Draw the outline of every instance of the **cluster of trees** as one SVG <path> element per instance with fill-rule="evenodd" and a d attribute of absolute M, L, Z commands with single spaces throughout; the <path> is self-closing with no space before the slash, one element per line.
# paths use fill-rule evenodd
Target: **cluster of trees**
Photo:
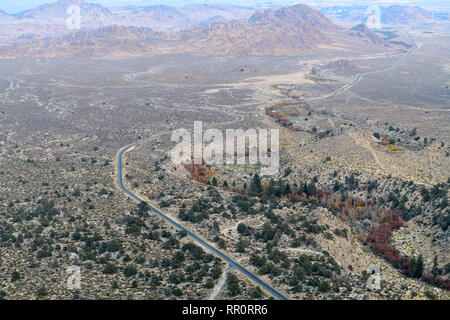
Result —
<path fill-rule="evenodd" d="M 232 197 L 232 203 L 238 207 L 244 214 L 251 215 L 255 214 L 258 212 L 252 207 L 256 204 L 256 200 L 251 198 L 246 195 L 237 195 Z"/>
<path fill-rule="evenodd" d="M 387 260 L 393 264 L 396 268 L 402 269 L 405 274 L 408 274 L 409 262 L 406 257 L 402 257 L 398 251 L 393 247 L 390 240 L 392 232 L 400 227 L 404 224 L 403 220 L 399 214 L 394 212 L 390 212 L 384 219 L 380 225 L 367 237 L 367 241 L 372 244 L 371 245 L 373 251 L 383 256 Z"/>
<path fill-rule="evenodd" d="M 391 210 L 378 208 L 370 201 L 366 203 L 350 197 L 346 192 L 358 189 L 360 185 L 358 180 L 354 174 L 345 178 L 345 187 L 339 183 L 335 184 L 334 192 L 340 191 L 341 197 L 340 201 L 326 193 L 316 188 L 314 179 L 309 183 L 303 183 L 299 185 L 291 185 L 281 179 L 277 181 L 271 180 L 268 185 L 263 183 L 257 173 L 252 178 L 248 187 L 245 183 L 243 188 L 236 188 L 240 194 L 232 200 L 244 213 L 257 213 L 253 208 L 254 203 L 247 196 L 259 196 L 263 199 L 269 199 L 273 200 L 284 198 L 293 201 L 313 202 L 317 201 L 334 212 L 340 212 L 345 220 L 352 216 L 360 220 L 368 216 L 374 219 L 374 214 L 367 211 L 376 208 L 375 217 L 384 217 L 380 224 L 367 238 L 374 252 L 379 253 L 405 274 L 410 276 L 424 279 L 428 276 L 422 275 L 420 261 L 411 261 L 407 258 L 400 255 L 389 242 L 392 231 L 403 224 L 403 217 L 408 220 L 422 213 L 421 208 L 413 205 L 407 208 L 406 204 L 409 199 L 405 196 L 398 198 L 392 191 L 386 200 L 390 204 Z M 433 201 L 441 208 L 445 209 L 448 205 L 447 198 L 447 185 L 441 184 L 434 187 L 430 190 L 422 189 L 421 193 L 424 202 Z M 254 233 L 255 237 L 265 242 L 273 241 L 278 230 L 266 223 L 261 231 Z M 279 268 L 271 262 L 265 262 L 260 267 L 260 272 L 274 276 L 280 272 Z M 446 230 L 450 221 L 450 215 L 447 211 L 447 215 L 441 214 L 435 216 L 435 220 Z M 315 233 L 323 232 L 322 228 L 309 221 L 302 224 L 305 231 Z M 378 184 L 370 180 L 366 187 L 369 193 L 378 188 Z M 239 228 L 240 233 L 246 236 L 252 232 L 242 224 Z M 445 287 L 445 282 L 438 277 L 432 277 L 430 281 Z M 335 235 L 348 236 L 339 230 Z M 385 202 L 380 199 L 380 203 Z M 443 199 L 438 203 L 438 199 Z"/>
<path fill-rule="evenodd" d="M 442 277 L 427 274 L 422 276 L 422 280 L 434 286 L 439 287 L 448 291 L 450 290 L 450 280 L 447 279 L 443 279 Z"/>
<path fill-rule="evenodd" d="M 389 194 L 387 201 L 392 209 L 385 209 L 379 205 L 385 203 L 380 197 L 380 203 L 369 201 L 365 202 L 351 197 L 347 192 L 362 188 L 361 187 L 356 175 L 352 174 L 345 178 L 345 185 L 335 182 L 334 193 L 340 192 L 340 200 L 333 194 L 329 194 L 318 189 L 315 185 L 317 178 L 308 183 L 290 184 L 282 179 L 276 181 L 272 179 L 268 184 L 263 183 L 257 173 L 252 176 L 249 186 L 245 185 L 241 188 L 234 188 L 239 194 L 232 199 L 234 204 L 245 213 L 250 214 L 258 213 L 253 207 L 256 202 L 250 197 L 259 196 L 262 202 L 269 201 L 274 204 L 277 199 L 286 199 L 294 202 L 299 201 L 319 204 L 329 209 L 336 214 L 340 213 L 344 220 L 353 219 L 363 220 L 369 218 L 375 223 L 379 223 L 378 227 L 367 236 L 362 235 L 371 245 L 373 251 L 383 256 L 406 275 L 418 278 L 426 279 L 443 287 L 447 285 L 445 281 L 436 276 L 430 277 L 423 274 L 423 261 L 410 259 L 401 255 L 390 243 L 391 232 L 403 225 L 403 218 L 410 219 L 420 214 L 422 209 L 413 205 L 406 209 L 408 198 L 405 194 L 401 198 L 398 192 Z M 244 236 L 254 235 L 256 239 L 269 243 L 278 240 L 277 233 L 281 234 L 296 235 L 288 228 L 283 228 L 283 224 L 270 210 L 259 210 L 276 226 L 274 227 L 269 223 L 264 224 L 260 231 L 252 230 L 242 223 L 238 227 L 238 232 Z M 421 192 L 424 202 L 433 201 L 439 204 L 440 208 L 447 208 L 447 194 L 448 186 L 440 183 L 429 190 L 424 188 Z M 252 256 L 252 264 L 258 267 L 260 273 L 275 276 L 281 273 L 282 268 L 272 261 L 268 261 L 263 257 L 259 258 Z M 315 233 L 325 232 L 325 229 L 312 221 L 304 221 L 302 227 L 306 232 Z M 447 215 L 441 214 L 437 218 L 445 231 L 450 223 L 450 214 L 447 210 Z M 369 193 L 378 188 L 378 183 L 374 181 L 369 181 L 366 186 Z M 348 237 L 348 233 L 344 230 L 334 230 L 335 236 Z M 294 239 L 294 244 L 297 246 L 309 239 Z M 329 232 L 329 238 L 332 239 L 333 235 Z M 314 246 L 314 240 L 310 243 Z"/>
<path fill-rule="evenodd" d="M 308 284 L 313 287 L 317 287 L 320 292 L 328 292 L 331 288 L 330 284 L 328 280 L 334 275 L 340 274 L 341 270 L 338 264 L 330 257 L 325 255 L 320 257 L 316 257 L 303 254 L 297 259 L 293 261 L 294 265 L 293 272 L 289 280 L 289 284 L 293 292 L 299 292 L 303 291 L 303 287 L 299 284 L 309 279 Z"/>
<path fill-rule="evenodd" d="M 143 228 L 144 229 L 148 229 L 148 227 L 144 221 L 139 217 L 130 216 L 125 218 L 126 227 L 125 229 L 125 233 L 129 235 L 135 236 L 139 236 L 141 233 Z"/>
<path fill-rule="evenodd" d="M 359 185 L 359 181 L 358 181 L 353 173 L 350 176 L 345 178 L 345 182 L 348 187 L 349 192 L 350 191 L 353 191 L 357 189 L 358 189 Z"/>
<path fill-rule="evenodd" d="M 227 287 L 229 294 L 229 296 L 233 297 L 238 295 L 241 293 L 241 289 L 239 280 L 235 274 L 231 273 L 229 273 L 227 277 Z"/>
<path fill-rule="evenodd" d="M 380 254 L 385 257 L 385 259 L 392 263 L 394 267 L 402 270 L 402 273 L 410 277 L 421 279 L 427 282 L 445 289 L 448 290 L 450 287 L 450 281 L 443 279 L 436 275 L 431 276 L 424 274 L 424 265 L 423 256 L 414 257 L 408 258 L 401 255 L 392 245 L 390 241 L 392 231 L 403 225 L 403 221 L 399 213 L 393 212 L 392 211 L 383 221 L 367 238 L 368 241 L 371 245 L 373 251 Z"/>
<path fill-rule="evenodd" d="M 292 105 L 305 104 L 301 102 L 295 103 L 283 103 L 275 105 L 270 107 L 266 107 L 266 114 L 284 127 L 292 131 L 301 132 L 307 132 L 311 134 L 317 135 L 319 138 L 323 138 L 328 137 L 332 135 L 331 130 L 323 131 L 319 132 L 315 126 L 312 130 L 306 131 L 298 127 L 294 127 L 292 122 L 288 120 L 283 112 L 278 111 L 276 110 L 286 106 Z M 311 111 L 307 114 L 311 115 Z"/>
<path fill-rule="evenodd" d="M 252 254 L 250 260 L 252 264 L 253 265 L 258 268 L 258 270 L 259 274 L 264 275 L 268 275 L 272 277 L 280 276 L 281 272 L 282 272 L 280 268 L 273 263 L 269 261 L 267 261 L 267 259 L 264 255 Z"/>
<path fill-rule="evenodd" d="M 237 188 L 241 194 L 245 194 L 251 196 L 258 196 L 264 199 L 271 199 L 273 200 L 279 198 L 294 199 L 297 201 L 303 201 L 309 197 L 317 196 L 320 192 L 315 185 L 314 179 L 309 183 L 300 183 L 300 185 L 296 184 L 292 185 L 282 179 L 276 180 L 271 179 L 268 184 L 263 184 L 258 174 L 256 172 L 253 176 L 249 186 L 244 184 L 243 188 Z"/>
<path fill-rule="evenodd" d="M 414 256 L 410 258 L 409 265 L 408 273 L 410 277 L 414 278 L 418 278 L 418 279 L 422 277 L 424 270 L 424 260 L 422 255 L 419 255 L 417 258 Z"/>
<path fill-rule="evenodd" d="M 195 180 L 202 183 L 206 183 L 210 180 L 213 175 L 213 169 L 211 168 L 206 167 L 202 165 L 192 164 L 188 164 L 188 168 L 192 173 Z"/>
<path fill-rule="evenodd" d="M 242 234 L 244 236 L 249 236 L 251 233 L 250 229 L 251 230 L 248 226 L 243 223 L 240 223 L 237 227 L 237 229 L 238 233 Z"/>
<path fill-rule="evenodd" d="M 302 224 L 302 228 L 308 233 L 319 234 L 325 231 L 327 229 L 323 226 L 320 226 L 317 222 L 317 220 L 305 220 Z"/>
<path fill-rule="evenodd" d="M 210 213 L 211 214 L 219 213 L 221 210 L 217 208 L 213 208 L 211 204 L 207 201 L 203 199 L 199 199 L 195 202 L 187 212 L 185 208 L 180 208 L 178 216 L 182 221 L 188 221 L 194 223 L 198 223 L 208 218 Z M 224 210 L 224 208 L 221 209 Z"/>
<path fill-rule="evenodd" d="M 432 203 L 433 207 L 440 213 L 434 215 L 433 220 L 433 224 L 440 226 L 443 231 L 447 231 L 450 224 L 450 211 L 448 205 L 448 183 L 441 183 L 434 186 L 429 190 L 427 188 L 423 187 L 420 191 L 422 198 L 423 203 Z"/>
<path fill-rule="evenodd" d="M 267 222 L 263 225 L 262 229 L 254 235 L 256 239 L 266 243 L 270 241 L 279 239 L 283 233 L 289 236 L 295 236 L 295 232 L 290 228 L 290 226 L 281 219 L 279 219 L 275 222 L 271 222 L 271 223 Z M 269 214 L 272 211 L 268 211 L 265 215 Z M 274 225 L 272 228 L 273 223 Z"/>

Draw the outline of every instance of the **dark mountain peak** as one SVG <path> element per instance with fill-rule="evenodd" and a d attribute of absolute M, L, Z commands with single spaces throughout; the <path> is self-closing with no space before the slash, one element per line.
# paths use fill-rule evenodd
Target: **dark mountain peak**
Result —
<path fill-rule="evenodd" d="M 275 17 L 274 11 L 271 9 L 266 9 L 268 10 L 259 11 L 261 10 L 256 11 L 249 19 L 249 22 L 258 22 L 271 19 L 274 19 Z"/>
<path fill-rule="evenodd" d="M 276 10 L 269 9 L 255 12 L 248 22 L 257 23 L 283 23 L 296 25 L 305 24 L 310 24 L 311 26 L 323 29 L 334 29 L 339 28 L 319 11 L 305 4 L 298 4 L 292 6 L 280 8 Z"/>
<path fill-rule="evenodd" d="M 361 23 L 357 25 L 350 30 L 357 31 L 365 33 L 370 33 L 372 32 L 365 23 Z"/>
<path fill-rule="evenodd" d="M 337 27 L 316 10 L 306 5 L 297 5 L 275 10 L 269 9 L 254 13 L 250 19 L 226 21 L 226 17 L 212 14 L 221 12 L 211 11 L 204 15 L 205 19 L 201 20 L 198 27 L 183 30 L 175 32 L 157 32 L 153 29 L 142 27 L 138 24 L 134 26 L 127 26 L 120 24 L 92 28 L 87 28 L 55 38 L 47 38 L 44 44 L 37 41 L 22 41 L 20 46 L 8 49 L 4 55 L 9 56 L 31 55 L 62 56 L 76 56 L 80 55 L 97 56 L 134 56 L 165 53 L 196 52 L 205 54 L 226 54 L 247 56 L 280 55 L 301 55 L 319 52 L 330 49 L 330 45 L 343 43 L 358 48 L 366 43 L 372 43 L 380 47 L 389 45 L 362 23 L 350 30 Z M 157 15 L 153 18 L 151 13 L 147 13 L 140 8 L 132 8 L 138 12 L 132 16 L 136 19 L 157 21 L 156 25 L 160 27 L 168 20 L 171 24 L 172 19 L 166 19 L 167 15 Z M 172 8 L 165 6 L 151 6 L 151 10 L 167 10 L 172 13 Z M 203 21 L 210 24 L 201 27 Z M 182 14 L 188 12 L 180 10 Z"/>
<path fill-rule="evenodd" d="M 387 24 L 394 24 L 392 25 L 401 24 L 407 24 L 421 22 L 429 21 L 434 19 L 431 13 L 422 8 L 417 6 L 401 5 L 392 5 L 382 9 L 382 23 Z"/>
<path fill-rule="evenodd" d="M 104 18 L 112 14 L 107 8 L 97 4 L 88 3 L 82 0 L 58 0 L 58 1 L 42 5 L 34 9 L 31 9 L 18 14 L 17 16 L 21 18 L 34 18 L 50 20 L 57 19 L 64 19 L 68 17 L 67 9 L 72 5 L 80 7 L 83 20 L 95 19 L 99 19 Z"/>
<path fill-rule="evenodd" d="M 380 37 L 367 27 L 367 25 L 363 23 L 357 25 L 351 29 L 350 35 L 359 37 L 360 38 L 366 41 L 371 42 L 375 44 L 386 44 L 386 42 L 380 38 Z"/>

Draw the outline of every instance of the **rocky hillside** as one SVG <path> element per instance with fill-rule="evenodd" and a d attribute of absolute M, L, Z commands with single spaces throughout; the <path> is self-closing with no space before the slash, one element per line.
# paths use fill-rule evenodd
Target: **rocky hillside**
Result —
<path fill-rule="evenodd" d="M 243 20 L 247 19 L 251 17 L 255 10 L 252 8 L 221 4 L 214 5 L 210 4 L 197 4 L 193 5 L 190 5 L 176 9 L 189 18 L 190 21 L 194 23 L 204 24 L 208 21 L 213 21 L 218 22 L 218 20 L 226 21 L 237 20 Z"/>
<path fill-rule="evenodd" d="M 305 5 L 295 5 L 290 7 L 256 12 L 247 20 L 214 23 L 209 25 L 179 32 L 158 33 L 149 28 L 122 27 L 112 26 L 83 30 L 54 38 L 38 38 L 30 36 L 12 46 L 0 48 L 0 56 L 5 57 L 30 56 L 47 56 L 51 57 L 68 56 L 108 56 L 112 57 L 139 56 L 163 53 L 195 52 L 205 54 L 224 54 L 250 56 L 269 55 L 298 55 L 316 53 L 328 51 L 331 45 L 352 47 L 357 51 L 369 44 L 382 49 L 387 44 L 362 24 L 350 31 L 338 27 L 317 10 Z M 168 8 L 160 7 L 163 11 Z"/>
<path fill-rule="evenodd" d="M 191 5 L 177 8 L 166 5 L 134 6 L 107 8 L 100 5 L 86 2 L 82 0 L 58 0 L 58 1 L 42 5 L 36 8 L 24 11 L 12 16 L 0 11 L 0 22 L 6 18 L 15 18 L 19 21 L 20 25 L 52 23 L 55 27 L 60 26 L 64 26 L 66 21 L 70 16 L 68 9 L 72 6 L 79 7 L 81 15 L 81 29 L 104 27 L 113 25 L 151 28 L 158 31 L 178 31 L 192 28 L 216 22 L 247 19 L 256 11 L 252 8 L 227 5 L 208 5 L 204 4 L 196 5 Z M 36 29 L 34 33 L 43 33 L 46 31 L 41 29 Z M 15 25 L 8 25 L 8 28 L 15 28 Z"/>
<path fill-rule="evenodd" d="M 351 61 L 342 59 L 339 59 L 339 60 L 331 62 L 327 64 L 322 68 L 329 71 L 330 71 L 338 75 L 352 75 L 357 74 L 363 72 L 363 69 L 358 66 L 358 65 Z"/>
<path fill-rule="evenodd" d="M 308 24 L 315 28 L 326 29 L 337 29 L 339 28 L 320 12 L 307 5 L 299 4 L 288 7 L 286 7 L 275 10 L 270 9 L 256 12 L 248 21 L 255 24 L 271 24 L 278 23 L 286 26 L 287 24 L 297 26 L 304 24 Z"/>
<path fill-rule="evenodd" d="M 351 29 L 350 35 L 356 36 L 364 40 L 365 41 L 370 42 L 376 44 L 381 44 L 383 45 L 388 44 L 383 40 L 366 26 L 364 23 L 363 23 L 356 26 Z"/>
<path fill-rule="evenodd" d="M 329 44 L 333 41 L 322 33 L 321 29 L 334 29 L 338 28 L 319 12 L 305 5 L 298 5 L 274 10 L 257 11 L 248 21 L 238 21 L 227 23 L 217 23 L 185 33 L 184 37 L 192 46 L 205 49 L 211 52 L 220 52 L 239 55 L 286 55 L 303 52 L 314 49 L 321 44 Z"/>
<path fill-rule="evenodd" d="M 395 26 L 414 26 L 439 25 L 440 21 L 446 20 L 446 15 L 445 11 L 441 11 L 432 13 L 418 6 L 400 5 L 392 5 L 385 7 L 380 7 L 381 21 L 382 25 Z M 360 23 L 367 23 L 369 16 L 376 12 L 371 10 L 367 5 L 348 5 L 346 6 L 334 6 L 321 8 L 321 11 L 334 21 L 340 25 L 346 25 Z"/>
<path fill-rule="evenodd" d="M 67 19 L 69 15 L 68 10 L 70 6 L 76 6 L 80 7 L 82 19 L 83 23 L 95 24 L 102 24 L 109 20 L 112 20 L 112 14 L 110 10 L 100 5 L 85 2 L 82 0 L 59 0 L 59 1 L 43 5 L 33 9 L 25 11 L 17 15 L 17 17 L 23 19 L 27 18 L 44 20 L 48 21 L 62 19 Z"/>
<path fill-rule="evenodd" d="M 383 24 L 394 25 L 406 25 L 421 22 L 425 22 L 430 20 L 434 20 L 433 16 L 427 11 L 420 7 L 414 6 L 397 5 L 393 5 L 386 8 L 383 8 L 382 12 L 381 21 Z"/>
<path fill-rule="evenodd" d="M 163 5 L 154 5 L 156 6 L 137 7 L 125 8 L 128 9 L 119 12 L 115 12 L 114 20 L 114 24 L 126 26 L 133 26 L 148 27 L 163 31 L 173 31 L 190 28 L 194 25 L 188 17 L 174 7 Z"/>
<path fill-rule="evenodd" d="M 48 57 L 79 56 L 88 57 L 109 56 L 112 52 L 114 56 L 130 56 L 143 55 L 155 53 L 158 48 L 158 41 L 161 39 L 167 39 L 168 34 L 158 33 L 150 29 L 146 28 L 115 26 L 108 26 L 95 29 L 90 29 L 74 32 L 54 38 L 38 39 L 40 38 L 30 38 L 21 42 L 19 46 L 8 46 L 0 49 L 0 56 L 8 57 L 21 56 L 43 56 Z"/>

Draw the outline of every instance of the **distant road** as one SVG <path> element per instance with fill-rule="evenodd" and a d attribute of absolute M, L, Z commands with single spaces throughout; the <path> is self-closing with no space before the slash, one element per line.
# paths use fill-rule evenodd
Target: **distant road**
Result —
<path fill-rule="evenodd" d="M 232 112 L 227 108 L 226 110 L 225 108 L 225 113 L 229 114 L 237 118 L 235 119 L 237 120 L 232 121 L 230 124 L 236 123 L 242 121 L 243 119 L 243 117 L 242 116 Z"/>
<path fill-rule="evenodd" d="M 357 74 L 355 79 L 343 87 L 339 89 L 328 95 L 323 96 L 309 99 L 306 99 L 310 101 L 330 98 L 338 95 L 354 86 L 361 80 L 363 76 L 380 73 L 392 71 L 396 70 L 399 67 L 408 59 L 410 55 L 414 53 L 418 47 L 416 43 L 408 31 L 407 34 L 413 46 L 403 58 L 399 60 L 396 64 L 389 68 L 380 70 Z"/>
<path fill-rule="evenodd" d="M 235 268 L 241 272 L 251 280 L 258 284 L 263 289 L 271 295 L 280 300 L 288 300 L 288 298 L 271 286 L 265 282 L 231 258 L 202 239 L 197 235 L 185 227 L 175 221 L 151 204 L 148 204 L 149 208 L 157 215 L 176 228 L 186 232 L 189 237 L 215 255 L 227 262 L 231 268 Z M 117 157 L 117 179 L 118 187 L 129 197 L 139 203 L 145 202 L 144 200 L 125 187 L 123 180 L 123 158 L 126 153 L 135 147 L 153 140 L 162 134 L 158 134 L 143 140 L 138 141 L 127 146 L 120 150 Z M 242 116 L 236 114 L 227 109 L 225 109 L 226 113 L 236 117 L 236 120 L 231 123 L 242 121 Z"/>

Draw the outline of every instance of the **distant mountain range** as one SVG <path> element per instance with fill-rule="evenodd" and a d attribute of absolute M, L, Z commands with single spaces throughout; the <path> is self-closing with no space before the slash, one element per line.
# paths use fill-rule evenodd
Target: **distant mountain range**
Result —
<path fill-rule="evenodd" d="M 10 15 L 5 12 L 1 10 L 0 11 L 0 22 L 3 21 L 10 20 L 14 19 L 14 16 Z"/>
<path fill-rule="evenodd" d="M 101 21 L 112 17 L 112 14 L 110 10 L 100 5 L 96 4 L 87 3 L 82 0 L 60 0 L 53 3 L 45 4 L 34 9 L 28 10 L 20 13 L 15 16 L 21 19 L 25 18 L 49 20 L 66 19 L 69 15 L 66 10 L 72 5 L 80 7 L 81 18 L 86 21 Z"/>
<path fill-rule="evenodd" d="M 275 10 L 270 9 L 255 12 L 249 19 L 224 22 L 218 22 L 177 32 L 158 32 L 149 28 L 124 26 L 110 26 L 80 30 L 55 37 L 38 37 L 28 36 L 13 45 L 0 47 L 0 57 L 40 56 L 49 57 L 72 56 L 107 57 L 139 56 L 153 54 L 190 52 L 206 54 L 259 55 L 295 55 L 327 53 L 334 49 L 343 50 L 359 50 L 363 48 L 382 49 L 386 47 L 395 48 L 399 46 L 380 38 L 364 25 L 360 25 L 350 30 L 339 27 L 333 23 L 322 13 L 306 5 L 295 5 Z M 159 9 L 169 13 L 170 8 L 161 7 Z"/>
<path fill-rule="evenodd" d="M 228 5 L 193 5 L 177 8 L 165 5 L 141 6 L 128 6 L 121 8 L 113 8 L 109 9 L 97 4 L 88 3 L 82 0 L 61 0 L 44 5 L 13 15 L 25 23 L 32 23 L 38 20 L 48 22 L 54 22 L 62 25 L 69 16 L 67 11 L 70 6 L 76 6 L 80 7 L 81 19 L 82 28 L 96 28 L 100 26 L 106 26 L 113 25 L 124 26 L 147 27 L 160 31 L 176 31 L 219 21 L 229 21 L 237 19 L 247 19 L 254 13 L 255 9 Z M 0 19 L 2 19 L 2 14 L 0 14 Z"/>
<path fill-rule="evenodd" d="M 107 8 L 100 5 L 86 2 L 82 0 L 59 0 L 13 15 L 8 14 L 0 10 L 0 23 L 9 22 L 17 18 L 21 23 L 46 23 L 51 22 L 61 26 L 69 16 L 67 9 L 72 5 L 80 7 L 82 28 L 94 28 L 112 25 L 124 26 L 147 27 L 159 31 L 180 31 L 219 22 L 226 22 L 234 20 L 248 20 L 255 12 L 255 8 L 220 4 L 197 4 L 177 8 L 165 5 L 141 6 L 129 6 L 118 8 Z M 403 5 L 394 5 L 386 7 L 381 7 L 381 23 L 387 25 L 414 25 L 426 23 L 436 23 L 445 19 L 435 18 L 433 14 L 419 7 Z M 324 14 L 331 18 L 349 21 L 355 24 L 365 22 L 370 14 L 365 6 L 342 6 L 326 7 L 321 9 Z"/>
<path fill-rule="evenodd" d="M 180 12 L 187 16 L 191 22 L 198 23 L 203 23 L 207 21 L 211 21 L 222 20 L 226 21 L 247 19 L 255 12 L 255 8 L 228 5 L 220 4 L 215 5 L 201 4 L 196 4 L 198 5 L 193 5 L 177 8 Z"/>
<path fill-rule="evenodd" d="M 340 29 L 318 11 L 306 5 L 297 5 L 273 10 L 269 9 L 255 12 L 247 21 L 234 21 L 226 23 L 216 23 L 203 27 L 183 32 L 182 37 L 190 46 L 209 53 L 221 53 L 240 55 L 286 55 L 309 51 L 320 45 L 332 44 L 332 40 L 323 33 L 324 30 L 335 30 Z"/>
<path fill-rule="evenodd" d="M 170 6 L 162 5 L 157 6 L 137 7 L 126 7 L 126 8 L 114 11 L 113 17 L 115 25 L 126 26 L 145 27 L 149 27 L 155 30 L 162 31 L 173 31 L 192 27 L 194 24 L 187 16 L 175 8 Z"/>
<path fill-rule="evenodd" d="M 429 24 L 436 24 L 444 19 L 437 19 L 432 13 L 427 11 L 420 7 L 404 5 L 392 5 L 387 7 L 380 7 L 380 21 L 382 25 L 393 26 L 423 26 Z M 326 7 L 321 9 L 322 12 L 334 20 L 354 23 L 361 22 L 367 22 L 368 17 L 375 13 L 369 11 L 367 6 L 333 6 L 331 7 Z"/>
<path fill-rule="evenodd" d="M 392 5 L 388 7 L 381 10 L 382 13 L 381 18 L 381 23 L 388 25 L 407 25 L 426 22 L 430 22 L 435 20 L 431 13 L 428 12 L 421 7 L 413 6 Z"/>

